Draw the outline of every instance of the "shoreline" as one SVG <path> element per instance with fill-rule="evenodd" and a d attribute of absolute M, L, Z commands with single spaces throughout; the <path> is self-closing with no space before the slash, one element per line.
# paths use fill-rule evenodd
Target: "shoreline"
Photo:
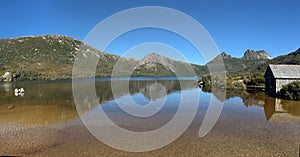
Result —
<path fill-rule="evenodd" d="M 189 81 L 195 80 L 202 76 L 116 76 L 112 77 L 110 76 L 108 76 L 106 77 L 85 78 L 75 78 L 74 80 L 86 81 L 87 80 L 103 81 L 116 80 L 128 80 L 129 77 L 129 80 L 138 80 L 141 78 L 143 78 L 143 80 L 185 80 Z M 0 81 L 0 83 L 8 83 L 25 82 L 68 82 L 73 80 L 73 78 L 67 78 L 65 79 L 44 80 L 26 80 L 8 81 Z M 179 78 L 180 79 L 175 79 L 175 78 Z"/>

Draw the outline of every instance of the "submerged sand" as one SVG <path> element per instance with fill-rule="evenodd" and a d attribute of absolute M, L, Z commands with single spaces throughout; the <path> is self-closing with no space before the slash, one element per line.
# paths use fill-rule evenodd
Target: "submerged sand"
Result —
<path fill-rule="evenodd" d="M 228 114 L 222 115 L 213 130 L 206 136 L 202 138 L 198 138 L 198 133 L 201 122 L 196 120 L 203 118 L 199 113 L 191 126 L 185 133 L 172 143 L 160 149 L 148 152 L 138 153 L 134 153 L 117 150 L 106 145 L 95 138 L 84 126 L 79 118 L 73 120 L 66 123 L 53 126 L 28 126 L 16 124 L 1 124 L 0 149 L 0 155 L 35 156 L 139 156 L 143 157 L 148 156 L 271 156 L 298 156 L 299 152 L 300 136 L 300 125 L 293 125 L 273 123 L 267 123 L 259 117 L 247 119 L 248 115 L 244 113 L 242 118 L 236 118 L 242 116 L 232 112 L 232 115 Z M 124 125 L 124 128 L 133 127 Z"/>

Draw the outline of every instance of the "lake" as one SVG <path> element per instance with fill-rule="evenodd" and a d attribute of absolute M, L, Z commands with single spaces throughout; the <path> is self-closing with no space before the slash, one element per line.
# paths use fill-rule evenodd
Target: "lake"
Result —
<path fill-rule="evenodd" d="M 43 81 L 0 83 L 0 156 L 8 155 L 27 156 L 146 156 L 270 156 L 299 156 L 300 138 L 300 102 L 276 99 L 268 96 L 261 92 L 252 92 L 240 90 L 226 90 L 226 97 L 222 97 L 222 89 L 212 92 L 199 88 L 195 83 L 195 78 L 184 77 L 179 79 L 172 77 L 134 77 L 127 83 L 123 78 L 116 78 L 112 81 L 108 78 L 96 79 L 95 85 L 97 101 L 96 105 L 91 103 L 85 103 L 85 99 L 75 100 L 82 103 L 76 106 L 73 97 L 72 80 L 50 81 Z M 179 109 L 179 104 L 185 106 L 182 118 L 188 116 L 195 111 L 195 116 L 185 132 L 169 144 L 159 149 L 141 153 L 123 151 L 111 147 L 98 140 L 85 126 L 80 117 L 88 116 L 93 117 L 101 108 L 113 123 L 127 130 L 137 132 L 145 132 L 159 129 L 172 120 Z M 199 137 L 199 130 L 212 97 L 224 105 L 220 117 L 210 132 L 205 137 Z M 153 114 L 148 117 L 132 116 L 121 109 L 120 103 L 130 112 L 134 113 L 140 108 L 147 108 L 149 103 L 153 105 L 143 114 Z M 111 131 L 110 141 L 120 143 L 131 138 L 117 139 Z M 24 95 L 15 95 L 14 88 L 25 88 Z M 92 80 L 79 80 L 77 83 L 83 86 Z M 110 126 L 104 125 L 96 129 L 109 130 Z M 192 104 L 196 99 L 199 106 L 194 110 Z M 112 92 L 112 82 L 118 85 L 116 90 Z M 176 130 L 169 130 L 164 136 L 171 134 Z M 188 100 L 180 102 L 183 96 Z M 101 119 L 95 119 L 95 122 L 101 122 Z M 132 102 L 139 106 L 132 106 Z M 199 96 L 199 100 L 194 98 Z"/>

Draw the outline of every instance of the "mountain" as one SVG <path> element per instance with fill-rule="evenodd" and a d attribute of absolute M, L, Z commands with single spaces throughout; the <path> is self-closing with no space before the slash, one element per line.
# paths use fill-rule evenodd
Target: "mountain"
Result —
<path fill-rule="evenodd" d="M 66 36 L 54 35 L 42 35 L 44 36 L 24 37 L 9 39 L 4 39 L 0 40 L 0 59 L 1 73 L 8 70 L 13 71 L 19 71 L 22 75 L 22 79 L 27 80 L 63 79 L 72 77 L 72 68 L 76 54 L 80 48 L 87 53 L 95 54 L 103 56 L 99 62 L 103 65 L 97 70 L 102 73 L 101 74 L 105 75 L 111 71 L 107 69 L 112 68 L 111 64 L 120 58 L 119 56 L 113 55 L 107 53 L 101 52 L 85 44 L 80 41 Z"/>
<path fill-rule="evenodd" d="M 222 58 L 227 72 L 232 72 L 237 71 L 250 67 L 261 64 L 265 63 L 269 60 L 271 59 L 270 55 L 266 52 L 263 50 L 256 51 L 252 50 L 247 50 L 244 52 L 244 56 L 241 58 L 231 57 L 233 56 L 229 55 L 225 52 L 223 52 L 212 60 L 213 61 L 208 62 L 206 66 L 208 65 L 212 65 L 223 64 L 219 62 L 219 59 Z"/>
<path fill-rule="evenodd" d="M 247 60 L 269 60 L 273 58 L 265 51 L 263 50 L 256 51 L 248 49 L 249 50 L 246 50 L 243 57 L 242 58 L 242 59 Z"/>
<path fill-rule="evenodd" d="M 72 72 L 75 56 L 79 54 L 83 56 L 80 62 L 82 67 L 81 71 L 84 72 L 88 71 L 85 66 L 87 62 L 93 62 L 98 63 L 96 70 L 96 77 L 100 77 L 111 76 L 114 69 L 114 74 L 121 76 L 173 76 L 177 75 L 192 74 L 191 70 L 186 69 L 194 69 L 198 75 L 207 71 L 204 68 L 198 65 L 173 60 L 163 56 L 154 53 L 150 53 L 141 60 L 126 58 L 100 51 L 80 41 L 67 36 L 55 35 L 43 35 L 41 36 L 22 37 L 9 39 L 0 39 L 0 74 L 3 74 L 7 71 L 17 71 L 21 73 L 21 80 L 43 80 L 64 79 L 72 77 Z M 115 65 L 119 65 L 123 67 L 115 69 Z M 85 58 L 89 58 L 91 60 L 85 60 Z"/>
<path fill-rule="evenodd" d="M 300 64 L 300 47 L 299 49 L 295 50 L 297 51 L 291 52 L 286 55 L 279 56 L 273 59 L 272 59 L 270 63 L 273 64 Z"/>
<path fill-rule="evenodd" d="M 251 50 L 246 50 L 243 57 L 239 58 L 233 57 L 225 52 L 223 52 L 204 66 L 197 65 L 171 59 L 155 53 L 150 53 L 140 60 L 130 58 L 126 58 L 100 51 L 80 41 L 67 36 L 53 35 L 44 35 L 40 36 L 23 37 L 8 39 L 0 39 L 0 74 L 3 74 L 7 71 L 17 71 L 21 73 L 21 80 L 41 80 L 64 79 L 71 78 L 75 56 L 80 55 L 84 57 L 80 60 L 81 66 L 79 72 L 83 74 L 92 69 L 87 69 L 86 63 L 97 63 L 95 77 L 102 77 L 110 76 L 114 71 L 114 76 L 182 76 L 193 75 L 194 71 L 198 75 L 209 74 L 208 65 L 219 66 L 223 66 L 218 59 L 223 59 L 227 72 L 227 76 L 232 78 L 235 77 L 247 76 L 250 80 L 255 76 L 254 78 L 259 78 L 261 82 L 265 70 L 268 64 L 300 64 L 300 49 L 285 55 L 279 56 L 272 59 L 266 51 L 262 50 L 257 51 Z M 86 75 L 75 75 L 75 77 L 86 77 Z"/>
<path fill-rule="evenodd" d="M 140 70 L 143 66 L 143 68 L 150 69 L 157 66 L 157 64 L 160 64 L 161 67 L 165 67 L 166 69 L 166 70 L 170 71 L 176 75 L 183 76 L 191 76 L 195 75 L 194 73 L 199 74 L 197 75 L 201 74 L 201 70 L 206 72 L 204 68 L 198 65 L 186 63 L 181 61 L 173 60 L 164 56 L 154 53 L 149 53 L 141 60 L 138 68 L 135 69 Z"/>
<path fill-rule="evenodd" d="M 211 86 L 220 88 L 235 89 L 245 89 L 249 87 L 254 88 L 252 87 L 258 88 L 256 87 L 262 88 L 265 84 L 265 80 L 264 75 L 267 68 L 269 64 L 300 64 L 300 48 L 293 52 L 289 53 L 289 54 L 276 57 L 272 59 L 270 57 L 267 53 L 261 50 L 259 51 L 248 50 L 244 53 L 244 57 L 240 58 L 235 58 L 230 56 L 225 53 L 220 54 L 213 60 L 206 65 L 212 64 L 214 65 L 218 64 L 217 59 L 223 58 L 226 70 L 226 86 L 223 85 L 225 84 L 219 81 L 225 78 L 217 78 L 220 76 L 213 74 L 208 74 L 202 75 L 202 81 L 208 86 L 204 87 L 209 91 Z M 213 80 L 210 78 L 214 78 L 215 82 L 210 82 Z"/>
<path fill-rule="evenodd" d="M 247 66 L 243 64 L 245 63 L 244 62 L 238 58 L 232 57 L 225 52 L 223 52 L 220 54 L 211 61 L 206 64 L 206 66 L 213 66 L 211 65 L 217 66 L 221 66 L 225 65 L 225 69 L 228 71 L 230 70 L 239 69 Z M 223 59 L 223 63 L 219 61 L 221 60 L 219 59 Z"/>
<path fill-rule="evenodd" d="M 299 48 L 294 52 L 292 52 L 287 55 L 291 56 L 295 56 L 300 55 L 300 48 Z"/>
<path fill-rule="evenodd" d="M 238 75 L 247 74 L 259 74 L 263 75 L 265 71 L 267 68 L 268 64 L 300 64 L 300 48 L 296 50 L 296 51 L 288 53 L 289 54 L 279 56 L 257 65 L 253 65 L 253 66 L 242 69 L 242 71 L 236 71 L 237 76 Z"/>

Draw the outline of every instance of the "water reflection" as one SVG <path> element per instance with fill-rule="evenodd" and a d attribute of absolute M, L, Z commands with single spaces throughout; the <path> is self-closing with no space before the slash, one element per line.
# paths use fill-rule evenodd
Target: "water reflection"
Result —
<path fill-rule="evenodd" d="M 2 83 L 0 85 L 0 121 L 27 124 L 35 124 L 46 125 L 66 122 L 79 116 L 78 115 L 73 99 L 72 86 L 71 80 L 66 81 L 40 82 L 24 82 Z M 186 89 L 197 88 L 192 80 L 179 82 L 178 80 L 133 80 L 129 82 L 129 92 L 122 82 L 122 80 L 117 80 L 120 86 L 114 95 L 111 89 L 111 81 L 107 80 L 99 80 L 101 81 L 96 81 L 95 86 L 98 99 L 96 105 L 89 105 L 86 99 L 79 100 L 84 104 L 83 109 L 87 111 L 101 104 L 125 95 L 132 95 L 140 93 L 144 96 L 138 99 L 142 100 L 148 99 L 158 99 L 163 97 L 168 94 Z M 25 89 L 26 93 L 23 97 L 15 97 L 13 89 L 16 88 L 20 88 L 21 87 Z M 82 88 L 86 86 L 86 84 L 83 80 L 80 84 Z M 165 88 L 165 92 L 161 92 L 161 88 Z M 9 110 L 10 106 L 14 106 L 14 108 Z"/>
<path fill-rule="evenodd" d="M 11 92 L 13 89 L 12 83 L 8 82 L 4 82 L 0 84 L 0 87 L 6 92 Z"/>
<path fill-rule="evenodd" d="M 243 102 L 243 105 L 247 107 L 255 105 L 256 106 L 262 106 L 264 109 L 265 116 L 267 121 L 270 122 L 292 123 L 300 123 L 300 101 L 283 100 L 281 99 L 271 97 L 262 92 L 249 92 L 245 90 L 226 90 L 226 98 L 221 97 L 220 93 L 224 92 L 224 89 L 220 89 L 213 92 L 212 93 L 219 101 L 224 102 L 232 98 L 237 97 L 241 98 Z M 208 92 L 212 92 L 208 89 L 203 89 L 203 91 Z"/>
<path fill-rule="evenodd" d="M 13 82 L 15 83 L 10 83 L 9 88 L 11 90 L 7 90 L 4 88 L 0 89 L 0 121 L 12 123 L 48 125 L 50 124 L 61 123 L 72 119 L 78 116 L 74 104 L 72 100 L 72 92 L 70 83 L 64 82 Z M 25 88 L 26 94 L 22 96 L 15 96 L 14 89 L 20 87 Z M 0 84 L 1 87 L 8 85 Z M 15 106 L 12 108 L 9 106 Z"/>
<path fill-rule="evenodd" d="M 300 102 L 298 101 L 296 101 L 284 100 L 271 97 L 266 97 L 265 99 L 266 105 L 265 103 L 264 107 L 266 118 L 269 122 L 273 122 L 292 123 L 300 123 Z"/>
<path fill-rule="evenodd" d="M 189 89 L 198 88 L 194 83 L 194 81 L 188 80 L 180 80 L 182 81 L 174 80 L 131 80 L 128 85 L 125 80 L 119 80 L 115 81 L 102 81 L 96 82 L 95 87 L 98 100 L 93 100 L 92 93 L 88 94 L 84 93 L 79 94 L 76 97 L 77 104 L 80 104 L 77 109 L 83 113 L 92 109 L 98 106 L 98 104 L 102 104 L 108 101 L 127 95 L 134 95 L 139 93 L 144 96 L 138 99 L 157 99 L 162 98 L 169 94 L 183 90 Z M 79 82 L 74 89 L 80 91 L 85 92 L 88 90 L 81 90 L 84 89 L 92 88 L 89 82 Z M 118 88 L 112 93 L 111 85 L 113 84 Z M 164 90 L 161 89 L 164 88 Z"/>
<path fill-rule="evenodd" d="M 40 82 L 26 82 L 0 83 L 0 121 L 30 124 L 37 124 L 46 125 L 66 122 L 79 116 L 73 101 L 72 84 L 70 80 L 68 81 Z M 176 105 L 180 99 L 180 95 L 181 91 L 186 90 L 197 89 L 192 80 L 188 80 L 179 82 L 178 80 L 140 80 L 136 79 L 129 82 L 129 88 L 126 87 L 122 80 L 114 80 L 117 82 L 112 82 L 108 80 L 96 80 L 95 87 L 98 100 L 94 105 L 89 105 L 87 99 L 83 97 L 80 101 L 85 105 L 80 106 L 82 111 L 88 111 L 96 107 L 100 104 L 104 104 L 110 101 L 121 98 L 124 96 L 131 96 L 135 101 L 141 105 L 145 105 L 151 100 L 158 100 L 167 96 L 165 95 L 172 95 L 172 98 L 165 100 L 168 102 L 169 106 L 167 106 L 169 112 L 170 110 L 175 113 L 175 108 L 169 107 L 172 105 Z M 240 98 L 243 103 L 242 105 L 246 107 L 255 105 L 263 108 L 265 113 L 266 120 L 270 122 L 288 122 L 299 123 L 300 111 L 300 102 L 276 99 L 268 96 L 260 92 L 251 92 L 240 90 L 229 90 L 225 91 L 221 89 L 215 90 L 212 94 L 221 102 L 230 102 L 230 99 L 235 98 Z M 15 97 L 13 89 L 23 87 L 27 93 L 22 97 Z M 111 83 L 118 83 L 118 89 L 113 95 L 111 88 Z M 86 86 L 85 82 L 81 82 L 79 88 L 83 88 Z M 207 93 L 210 97 L 210 90 L 202 89 L 204 93 Z M 223 97 L 222 92 L 226 92 L 226 97 Z M 167 111 L 166 109 L 162 111 Z"/>
<path fill-rule="evenodd" d="M 191 126 L 182 136 L 169 145 L 161 149 L 139 155 L 143 156 L 167 156 L 179 154 L 183 156 L 242 156 L 246 154 L 254 156 L 269 156 L 294 156 L 298 155 L 299 133 L 299 125 L 274 123 L 266 125 L 267 122 L 299 123 L 300 113 L 300 103 L 295 101 L 289 101 L 272 98 L 263 93 L 238 90 L 217 90 L 212 93 L 208 91 L 203 92 L 191 81 L 185 81 L 181 84 L 175 80 L 137 80 L 129 81 L 129 91 L 121 83 L 114 97 L 111 90 L 111 82 L 107 80 L 100 80 L 95 83 L 98 105 L 88 105 L 81 106 L 89 113 L 101 107 L 107 111 L 107 115 L 118 125 L 128 130 L 139 131 L 150 131 L 161 127 L 172 119 L 178 108 L 178 103 L 183 95 L 191 98 L 182 105 L 187 105 L 186 115 L 191 113 L 189 106 L 191 102 L 195 102 L 193 93 L 200 94 L 199 110 Z M 116 156 L 136 156 L 137 154 L 128 154 L 108 147 L 94 138 L 86 129 L 79 118 L 73 101 L 71 81 L 56 81 L 54 82 L 16 82 L 8 84 L 0 84 L 0 155 L 17 155 L 22 156 L 26 155 L 39 156 L 91 156 L 114 154 Z M 155 115 L 148 118 L 141 118 L 135 119 L 119 112 L 115 100 L 126 102 L 123 97 L 131 97 L 136 102 L 145 106 L 150 101 L 166 100 L 166 105 Z M 212 131 L 205 138 L 198 138 L 199 129 L 207 109 L 208 102 L 213 95 L 225 104 L 221 116 Z M 13 89 L 23 87 L 26 93 L 23 97 L 15 97 Z M 227 92 L 226 98 L 222 96 L 221 92 Z M 12 104 L 16 106 L 11 109 L 7 109 Z M 83 98 L 82 103 L 89 103 Z M 108 125 L 102 129 L 110 129 Z M 81 82 L 82 88 L 86 85 Z M 163 87 L 166 92 L 161 92 Z"/>

